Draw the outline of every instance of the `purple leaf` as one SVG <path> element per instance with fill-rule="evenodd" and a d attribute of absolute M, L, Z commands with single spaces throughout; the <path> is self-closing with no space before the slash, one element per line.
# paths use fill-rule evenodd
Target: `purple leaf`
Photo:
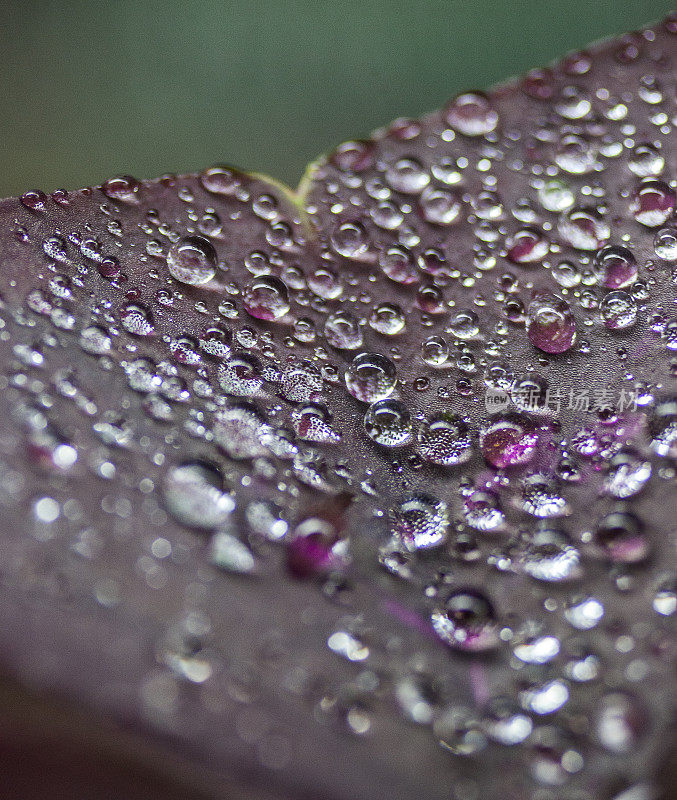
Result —
<path fill-rule="evenodd" d="M 643 800 L 668 792 L 674 751 L 675 463 L 677 456 L 677 223 L 675 219 L 676 19 L 588 50 L 487 94 L 467 92 L 423 120 L 399 120 L 369 141 L 348 142 L 310 167 L 297 192 L 226 166 L 145 183 L 126 176 L 80 192 L 30 193 L 0 204 L 1 313 L 0 638 L 7 724 L 1 750 L 27 797 L 153 797 L 352 798 Z M 56 741 L 64 751 L 57 763 L 43 755 Z"/>

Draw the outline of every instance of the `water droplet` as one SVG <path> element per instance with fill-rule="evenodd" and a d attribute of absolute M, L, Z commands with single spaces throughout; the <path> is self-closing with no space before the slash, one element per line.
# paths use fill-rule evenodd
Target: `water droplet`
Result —
<path fill-rule="evenodd" d="M 597 598 L 588 596 L 574 598 L 568 605 L 564 612 L 566 618 L 571 625 L 577 629 L 582 630 L 589 630 L 595 627 L 604 616 L 604 608 L 601 602 Z"/>
<path fill-rule="evenodd" d="M 292 421 L 297 435 L 303 440 L 327 444 L 340 441 L 340 435 L 331 426 L 330 422 L 331 416 L 325 405 L 318 402 L 308 403 L 299 409 L 295 410 L 292 415 Z"/>
<path fill-rule="evenodd" d="M 492 699 L 483 720 L 483 727 L 490 738 L 503 746 L 513 746 L 521 743 L 530 735 L 533 729 L 533 724 L 530 718 L 514 701 L 506 697 L 498 697 Z"/>
<path fill-rule="evenodd" d="M 573 175 L 583 175 L 591 172 L 597 167 L 597 157 L 596 148 L 589 142 L 576 135 L 567 135 L 562 138 L 555 155 L 555 162 L 564 171 Z"/>
<path fill-rule="evenodd" d="M 571 737 L 558 727 L 552 726 L 535 728 L 530 741 L 530 747 L 532 756 L 529 763 L 533 778 L 540 783 L 550 786 L 562 786 L 568 781 L 571 774 L 578 772 L 583 768 L 583 758 L 575 748 Z"/>
<path fill-rule="evenodd" d="M 655 594 L 652 605 L 655 612 L 663 616 L 672 616 L 677 610 L 677 578 L 671 576 L 662 580 Z"/>
<path fill-rule="evenodd" d="M 468 310 L 461 310 L 456 313 L 450 323 L 449 327 L 449 331 L 457 338 L 464 340 L 470 339 L 478 335 L 479 331 L 479 318 L 475 312 Z"/>
<path fill-rule="evenodd" d="M 436 609 L 431 616 L 433 627 L 440 639 L 453 648 L 469 652 L 479 652 L 494 649 L 499 645 L 499 631 L 495 612 L 492 604 L 485 595 L 473 589 L 460 589 L 451 594 L 442 607 Z"/>
<path fill-rule="evenodd" d="M 231 342 L 232 338 L 229 332 L 219 327 L 214 326 L 206 329 L 199 337 L 199 345 L 201 350 L 205 353 L 220 359 L 227 359 L 231 352 Z"/>
<path fill-rule="evenodd" d="M 242 402 L 225 409 L 220 409 L 217 413 L 213 431 L 215 441 L 232 459 L 250 459 L 265 455 L 264 437 L 269 432 L 269 428 L 259 411 L 252 405 Z"/>
<path fill-rule="evenodd" d="M 450 412 L 440 412 L 426 419 L 420 426 L 417 436 L 417 451 L 428 462 L 443 466 L 450 466 L 463 463 L 469 459 L 472 453 L 472 446 L 470 434 L 467 423 L 460 417 Z"/>
<path fill-rule="evenodd" d="M 600 304 L 600 314 L 603 322 L 606 327 L 612 330 L 624 330 L 634 325 L 636 321 L 638 310 L 637 305 L 633 297 L 628 293 L 621 290 L 608 293 L 602 300 Z"/>
<path fill-rule="evenodd" d="M 368 251 L 369 241 L 368 235 L 364 227 L 360 222 L 352 221 L 342 223 L 336 227 L 331 236 L 331 244 L 337 253 L 349 259 L 359 259 Z"/>
<path fill-rule="evenodd" d="M 536 347 L 545 352 L 555 354 L 564 352 L 572 347 L 576 337 L 576 328 L 575 319 L 568 303 L 561 298 L 548 292 L 536 292 L 527 309 L 527 334 L 529 339 Z"/>
<path fill-rule="evenodd" d="M 363 339 L 363 335 L 358 321 L 350 312 L 340 311 L 329 316 L 325 322 L 323 331 L 328 343 L 335 348 L 343 350 L 355 350 L 362 346 Z"/>
<path fill-rule="evenodd" d="M 593 269 L 600 283 L 606 288 L 615 289 L 624 288 L 632 284 L 637 280 L 638 272 L 636 261 L 634 256 L 628 248 L 615 245 L 604 246 L 596 255 L 593 264 Z"/>
<path fill-rule="evenodd" d="M 484 749 L 488 743 L 477 719 L 471 711 L 457 706 L 450 706 L 437 716 L 433 724 L 433 731 L 439 743 L 444 749 L 457 756 L 470 756 Z"/>
<path fill-rule="evenodd" d="M 531 425 L 516 418 L 502 418 L 492 422 L 480 430 L 480 447 L 485 458 L 492 466 L 502 469 L 528 463 L 534 456 L 538 442 L 538 435 Z"/>
<path fill-rule="evenodd" d="M 664 159 L 660 152 L 653 145 L 641 143 L 636 145 L 628 162 L 629 169 L 637 176 L 642 178 L 659 176 L 663 170 L 665 163 Z"/>
<path fill-rule="evenodd" d="M 287 567 L 292 575 L 302 579 L 306 578 L 321 577 L 335 571 L 342 572 L 349 563 L 348 542 L 342 538 L 336 524 L 322 515 L 306 517 L 295 529 L 292 536 L 287 541 Z"/>
<path fill-rule="evenodd" d="M 648 721 L 645 712 L 634 697 L 622 692 L 612 692 L 603 697 L 597 710 L 594 725 L 595 734 L 602 746 L 612 753 L 619 754 L 635 752 L 641 738 L 646 730 Z"/>
<path fill-rule="evenodd" d="M 394 190 L 406 194 L 416 195 L 423 191 L 430 182 L 430 174 L 423 168 L 419 162 L 411 158 L 402 158 L 389 163 L 386 172 L 386 181 Z"/>
<path fill-rule="evenodd" d="M 397 507 L 392 510 L 392 520 L 391 531 L 396 539 L 402 543 L 409 551 L 414 551 L 438 546 L 445 542 L 448 534 L 449 518 L 446 504 L 440 500 L 427 494 L 418 492 L 404 499 Z"/>
<path fill-rule="evenodd" d="M 80 345 L 85 352 L 95 355 L 104 355 L 110 352 L 112 348 L 112 340 L 110 335 L 105 329 L 98 326 L 88 326 L 81 331 L 80 336 Z"/>
<path fill-rule="evenodd" d="M 235 536 L 226 531 L 219 531 L 212 538 L 210 546 L 210 562 L 215 566 L 228 572 L 240 574 L 249 574 L 255 571 L 256 563 L 254 556 L 249 548 Z"/>
<path fill-rule="evenodd" d="M 107 180 L 102 184 L 101 189 L 106 196 L 115 201 L 132 205 L 138 204 L 140 200 L 141 185 L 138 180 L 130 176 L 118 176 Z"/>
<path fill-rule="evenodd" d="M 163 495 L 166 508 L 173 517 L 186 526 L 207 529 L 213 529 L 225 523 L 236 505 L 231 495 L 223 490 L 223 480 L 216 466 L 203 461 L 184 462 L 170 468 L 166 473 L 163 483 Z"/>
<path fill-rule="evenodd" d="M 440 336 L 431 336 L 424 340 L 422 344 L 422 359 L 428 366 L 439 367 L 443 365 L 447 362 L 449 355 L 449 347 L 445 339 Z"/>
<path fill-rule="evenodd" d="M 518 559 L 519 568 L 525 573 L 538 580 L 549 582 L 562 582 L 576 579 L 581 576 L 580 557 L 579 551 L 562 531 L 551 529 L 543 529 L 532 534 L 525 543 L 524 548 Z"/>
<path fill-rule="evenodd" d="M 35 191 L 29 191 L 23 194 L 19 199 L 23 206 L 32 211 L 45 211 L 46 209 L 47 197 L 44 192 L 39 190 Z"/>
<path fill-rule="evenodd" d="M 450 127 L 467 136 L 483 136 L 491 132 L 497 127 L 499 119 L 497 111 L 492 107 L 491 102 L 487 96 L 478 92 L 470 92 L 459 95 L 450 103 L 445 112 L 445 118 Z"/>
<path fill-rule="evenodd" d="M 180 282 L 195 286 L 199 286 L 211 281 L 215 274 L 217 262 L 217 255 L 212 245 L 207 239 L 197 236 L 191 236 L 180 240 L 171 246 L 167 254 L 167 263 L 170 274 Z"/>
<path fill-rule="evenodd" d="M 203 171 L 200 175 L 200 182 L 205 190 L 213 194 L 225 196 L 233 196 L 237 194 L 241 187 L 244 177 L 239 171 L 227 166 L 213 166 Z"/>
<path fill-rule="evenodd" d="M 305 362 L 290 364 L 283 372 L 280 390 L 284 397 L 292 402 L 306 402 L 317 399 L 322 389 L 322 377 L 320 373 L 312 364 Z"/>
<path fill-rule="evenodd" d="M 313 293 L 326 300 L 334 300 L 341 296 L 343 292 L 343 284 L 341 278 L 333 271 L 325 267 L 320 267 L 312 271 L 307 280 L 308 286 Z"/>
<path fill-rule="evenodd" d="M 206 617 L 198 612 L 193 612 L 180 622 L 170 628 L 159 643 L 156 652 L 157 660 L 183 679 L 199 684 L 203 683 L 211 676 L 213 669 L 210 654 L 207 647 L 207 642 L 210 631 L 210 624 Z"/>
<path fill-rule="evenodd" d="M 392 247 L 381 251 L 379 255 L 379 265 L 386 276 L 395 282 L 405 285 L 415 283 L 419 280 L 419 276 L 411 254 L 403 248 L 397 247 Z"/>
<path fill-rule="evenodd" d="M 644 560 L 648 554 L 649 544 L 642 526 L 638 518 L 628 512 L 613 512 L 600 519 L 594 530 L 593 543 L 602 556 L 614 563 L 634 563 Z"/>
<path fill-rule="evenodd" d="M 401 307 L 393 303 L 382 303 L 374 308 L 369 318 L 369 324 L 371 328 L 384 335 L 392 336 L 401 333 L 405 327 L 405 317 Z"/>
<path fill-rule="evenodd" d="M 252 317 L 268 321 L 277 321 L 288 312 L 290 308 L 288 292 L 286 285 L 281 279 L 271 275 L 261 275 L 251 282 L 243 289 L 242 296 L 243 307 Z"/>
<path fill-rule="evenodd" d="M 609 471 L 604 484 L 606 492 L 616 498 L 625 499 L 638 493 L 645 485 L 652 473 L 652 468 L 650 462 L 644 460 L 638 455 L 629 451 L 621 451 L 610 460 Z"/>
<path fill-rule="evenodd" d="M 526 623 L 523 630 L 516 633 L 512 640 L 514 656 L 525 664 L 548 664 L 560 653 L 560 641 L 554 636 L 543 633 L 540 625 Z"/>
<path fill-rule="evenodd" d="M 645 180 L 633 194 L 631 205 L 631 212 L 636 220 L 644 226 L 652 228 L 661 226 L 670 218 L 674 211 L 676 202 L 676 195 L 674 190 L 667 184 L 661 181 L 651 180 Z"/>
<path fill-rule="evenodd" d="M 397 381 L 396 370 L 392 361 L 384 356 L 376 353 L 363 353 L 355 357 L 345 374 L 346 387 L 352 396 L 359 400 L 370 404 L 387 397 L 394 391 Z"/>
<path fill-rule="evenodd" d="M 254 355 L 244 352 L 237 352 L 227 361 L 220 364 L 218 368 L 218 382 L 226 393 L 237 396 L 254 396 L 259 390 L 263 384 L 261 363 Z"/>
<path fill-rule="evenodd" d="M 609 238 L 611 233 L 609 224 L 596 209 L 586 208 L 575 208 L 561 216 L 558 225 L 558 230 L 563 239 L 574 248 L 585 251 L 598 250 Z"/>
<path fill-rule="evenodd" d="M 408 443 L 411 437 L 412 429 L 411 417 L 407 408 L 402 402 L 392 399 L 385 399 L 372 404 L 367 411 L 364 418 L 364 427 L 368 437 L 378 444 L 387 447 L 400 447 Z"/>
<path fill-rule="evenodd" d="M 569 209 L 574 205 L 575 199 L 575 195 L 571 188 L 561 180 L 554 179 L 545 182 L 542 187 L 539 188 L 538 193 L 539 200 L 546 210 L 559 213 Z"/>
<path fill-rule="evenodd" d="M 531 228 L 524 228 L 513 235 L 506 241 L 507 255 L 508 259 L 517 264 L 532 263 L 542 260 L 549 252 L 550 244 L 547 238 L 538 230 Z"/>
<path fill-rule="evenodd" d="M 461 209 L 461 205 L 459 199 L 449 191 L 441 190 L 429 187 L 423 191 L 419 200 L 419 208 L 424 219 L 428 222 L 435 225 L 444 226 L 452 224 L 458 219 Z"/>
<path fill-rule="evenodd" d="M 657 256 L 662 259 L 669 261 L 677 261 L 677 228 L 671 227 L 660 229 L 656 234 L 654 240 L 654 249 Z"/>
<path fill-rule="evenodd" d="M 331 163 L 339 169 L 348 172 L 361 172 L 369 168 L 373 162 L 373 155 L 375 147 L 375 143 L 368 141 L 357 140 L 346 142 L 338 146 L 330 156 Z"/>
<path fill-rule="evenodd" d="M 520 692 L 520 699 L 524 707 L 534 713 L 540 715 L 545 715 L 553 713 L 557 711 L 565 705 L 569 698 L 569 691 L 567 686 L 563 681 L 554 679 L 541 684 L 534 684 L 528 688 Z"/>
<path fill-rule="evenodd" d="M 536 473 L 524 479 L 522 489 L 522 507 L 527 513 L 540 518 L 547 518 L 561 516 L 567 514 L 569 510 L 567 502 L 550 479 L 541 473 Z"/>
<path fill-rule="evenodd" d="M 123 326 L 128 332 L 138 336 L 152 336 L 155 332 L 155 327 L 150 312 L 146 307 L 136 303 L 129 303 L 120 308 L 120 319 Z"/>
<path fill-rule="evenodd" d="M 649 422 L 649 429 L 652 436 L 651 448 L 657 455 L 673 459 L 677 459 L 677 400 L 671 399 L 660 403 L 655 409 Z"/>

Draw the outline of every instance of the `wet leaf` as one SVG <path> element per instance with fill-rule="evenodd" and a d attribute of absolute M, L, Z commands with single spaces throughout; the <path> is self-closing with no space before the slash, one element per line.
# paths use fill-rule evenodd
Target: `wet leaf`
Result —
<path fill-rule="evenodd" d="M 297 192 L 229 167 L 141 182 L 126 176 L 80 192 L 29 193 L 0 205 L 2 414 L 0 638 L 5 679 L 29 693 L 84 710 L 95 725 L 106 719 L 141 764 L 171 776 L 185 762 L 191 787 L 209 797 L 652 798 L 670 751 L 675 599 L 674 519 L 677 412 L 675 60 L 677 23 L 672 17 L 657 27 L 604 44 L 487 94 L 467 92 L 423 120 L 399 120 L 367 141 L 348 142 L 310 167 Z M 132 744 L 140 739 L 156 749 L 153 759 Z"/>

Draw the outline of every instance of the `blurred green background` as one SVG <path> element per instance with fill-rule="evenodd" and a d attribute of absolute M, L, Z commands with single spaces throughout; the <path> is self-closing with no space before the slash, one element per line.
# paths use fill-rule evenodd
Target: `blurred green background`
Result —
<path fill-rule="evenodd" d="M 417 115 L 435 108 L 461 89 L 480 88 L 539 65 L 595 39 L 634 28 L 667 14 L 670 5 L 656 0 L 568 0 L 561 2 L 522 0 L 415 0 L 277 1 L 163 2 L 47 2 L 3 0 L 0 4 L 0 195 L 5 196 L 30 188 L 71 188 L 96 183 L 118 172 L 144 177 L 198 169 L 216 162 L 228 162 L 267 173 L 295 185 L 308 161 L 346 138 L 363 135 L 399 115 Z"/>

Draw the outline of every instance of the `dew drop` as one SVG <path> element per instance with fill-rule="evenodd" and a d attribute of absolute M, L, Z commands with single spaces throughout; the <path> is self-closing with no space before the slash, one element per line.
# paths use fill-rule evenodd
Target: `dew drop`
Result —
<path fill-rule="evenodd" d="M 561 298 L 548 292 L 536 292 L 527 309 L 527 334 L 530 341 L 539 349 L 547 353 L 556 354 L 564 352 L 571 348 L 576 338 L 576 328 L 574 316 L 567 302 Z"/>
<path fill-rule="evenodd" d="M 469 92 L 457 96 L 448 106 L 445 111 L 445 118 L 448 125 L 462 134 L 470 137 L 483 136 L 491 132 L 497 127 L 499 119 L 497 111 L 492 107 L 491 102 L 487 96 L 478 92 Z"/>
<path fill-rule="evenodd" d="M 624 291 L 621 290 L 608 293 L 602 300 L 600 304 L 600 314 L 603 322 L 606 327 L 612 330 L 624 330 L 633 326 L 636 322 L 638 310 L 637 305 L 632 295 Z"/>
<path fill-rule="evenodd" d="M 467 423 L 460 417 L 450 412 L 441 412 L 431 416 L 422 423 L 417 434 L 417 451 L 428 462 L 442 466 L 452 466 L 466 462 L 472 454 L 472 446 L 470 434 Z"/>
<path fill-rule="evenodd" d="M 329 316 L 325 322 L 323 330 L 324 335 L 330 345 L 340 350 L 355 350 L 361 347 L 363 340 L 363 335 L 358 321 L 350 312 L 340 311 Z"/>
<path fill-rule="evenodd" d="M 163 481 L 163 494 L 165 506 L 168 512 L 181 523 L 189 527 L 207 529 L 215 528 L 226 522 L 236 505 L 231 495 L 223 491 L 223 480 L 220 473 L 216 467 L 204 461 L 192 461 L 173 466 L 167 472 Z"/>
<path fill-rule="evenodd" d="M 403 544 L 408 550 L 413 551 L 435 547 L 445 542 L 448 534 L 449 519 L 447 507 L 445 503 L 430 495 L 418 492 L 404 499 L 397 507 L 392 510 L 392 520 L 391 531 L 395 538 Z"/>
<path fill-rule="evenodd" d="M 516 418 L 504 418 L 493 421 L 480 431 L 480 446 L 483 455 L 487 462 L 499 469 L 503 469 L 528 463 L 534 456 L 538 442 L 538 435 L 531 425 L 524 423 Z"/>
<path fill-rule="evenodd" d="M 566 243 L 579 250 L 590 251 L 599 249 L 610 237 L 610 226 L 596 209 L 584 208 L 575 208 L 561 216 L 558 225 L 558 231 Z"/>
<path fill-rule="evenodd" d="M 115 201 L 136 206 L 140 201 L 140 195 L 141 185 L 138 180 L 130 176 L 118 176 L 107 180 L 102 184 L 101 189 L 106 196 Z"/>
<path fill-rule="evenodd" d="M 423 168 L 419 162 L 411 158 L 402 158 L 394 161 L 390 162 L 387 168 L 385 178 L 389 186 L 393 189 L 404 194 L 415 195 L 420 193 L 427 187 L 430 182 L 430 174 Z"/>
<path fill-rule="evenodd" d="M 392 399 L 384 399 L 372 404 L 367 411 L 364 418 L 364 426 L 367 436 L 377 444 L 387 447 L 400 447 L 408 443 L 411 438 L 412 430 L 412 424 L 410 414 L 406 406 L 398 400 Z"/>
<path fill-rule="evenodd" d="M 603 557 L 614 563 L 636 563 L 645 559 L 649 550 L 649 544 L 640 521 L 632 514 L 625 512 L 612 512 L 601 519 L 595 527 L 593 537 L 593 543 Z"/>
<path fill-rule="evenodd" d="M 237 396 L 253 396 L 260 390 L 263 381 L 261 364 L 254 355 L 244 352 L 233 353 L 229 360 L 219 365 L 217 377 L 220 385 L 226 393 Z"/>
<path fill-rule="evenodd" d="M 170 274 L 180 282 L 195 286 L 199 286 L 211 281 L 215 274 L 217 261 L 217 255 L 212 245 L 207 239 L 197 236 L 183 238 L 171 246 L 167 254 L 167 263 Z"/>
<path fill-rule="evenodd" d="M 434 630 L 442 641 L 454 649 L 470 652 L 480 652 L 495 649 L 499 643 L 497 618 L 492 604 L 486 596 L 480 592 L 472 589 L 461 589 L 451 594 L 442 607 L 435 609 L 431 617 Z"/>
<path fill-rule="evenodd" d="M 518 559 L 519 568 L 525 573 L 538 580 L 556 583 L 577 579 L 581 576 L 580 553 L 563 532 L 555 529 L 542 529 L 531 535 Z"/>
<path fill-rule="evenodd" d="M 342 222 L 338 227 L 336 227 L 331 236 L 331 243 L 335 251 L 339 254 L 350 259 L 358 259 L 364 255 L 368 249 L 369 243 L 368 235 L 365 228 L 360 222 L 354 221 Z"/>
<path fill-rule="evenodd" d="M 242 297 L 243 307 L 252 317 L 267 321 L 277 321 L 288 312 L 290 308 L 288 292 L 286 285 L 281 279 L 271 275 L 261 275 L 251 282 L 242 290 Z"/>
<path fill-rule="evenodd" d="M 130 333 L 139 336 L 152 336 L 155 332 L 155 327 L 149 310 L 144 305 L 133 303 L 128 303 L 121 308 L 119 313 L 121 322 L 124 328 Z"/>
<path fill-rule="evenodd" d="M 371 404 L 379 400 L 385 399 L 394 391 L 397 381 L 395 365 L 385 356 L 375 353 L 363 353 L 355 357 L 345 374 L 345 380 L 346 386 L 351 395 L 360 401 Z"/>
<path fill-rule="evenodd" d="M 655 228 L 661 226 L 670 218 L 674 211 L 676 202 L 676 195 L 674 190 L 667 184 L 661 181 L 653 180 L 645 180 L 633 194 L 630 210 L 636 220 L 645 227 Z"/>

